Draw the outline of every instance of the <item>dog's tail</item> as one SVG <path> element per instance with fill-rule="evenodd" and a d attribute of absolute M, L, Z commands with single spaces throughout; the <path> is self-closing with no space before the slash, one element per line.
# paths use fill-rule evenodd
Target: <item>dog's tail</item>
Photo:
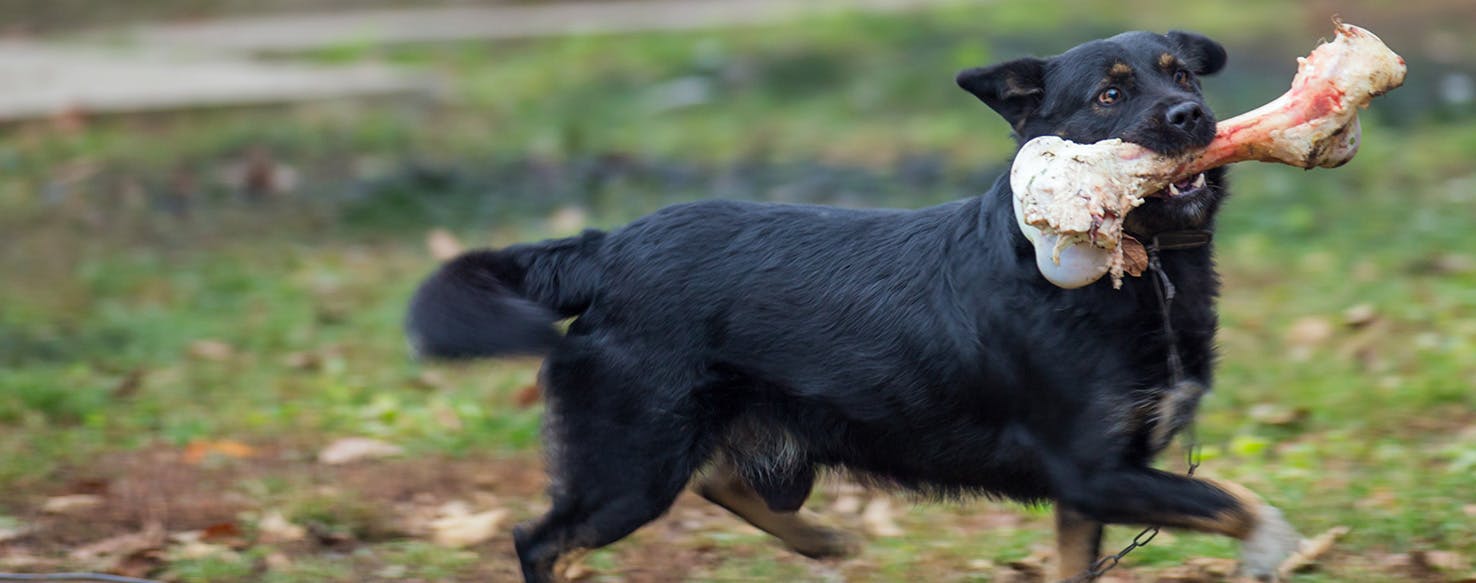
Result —
<path fill-rule="evenodd" d="M 511 246 L 504 249 L 470 251 L 450 261 L 422 283 L 411 301 L 405 327 L 412 350 L 420 357 L 455 359 L 545 353 L 560 337 L 554 325 L 557 320 L 578 315 L 588 308 L 598 287 L 602 272 L 599 257 L 605 233 L 591 230 L 578 237 Z"/>

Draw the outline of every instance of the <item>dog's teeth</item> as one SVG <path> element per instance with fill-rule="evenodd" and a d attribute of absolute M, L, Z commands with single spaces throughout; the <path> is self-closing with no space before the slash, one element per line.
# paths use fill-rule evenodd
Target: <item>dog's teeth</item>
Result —
<path fill-rule="evenodd" d="M 1206 183 L 1206 178 L 1204 174 L 1200 173 L 1196 178 L 1194 182 L 1194 188 L 1202 188 Z"/>
<path fill-rule="evenodd" d="M 1176 196 L 1180 195 L 1181 193 L 1180 189 L 1178 188 L 1176 184 L 1171 182 L 1168 187 L 1171 195 Z"/>

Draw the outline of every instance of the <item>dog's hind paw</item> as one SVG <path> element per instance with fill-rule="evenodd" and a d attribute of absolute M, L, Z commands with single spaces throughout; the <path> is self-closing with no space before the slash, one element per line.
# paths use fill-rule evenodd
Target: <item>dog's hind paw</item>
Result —
<path fill-rule="evenodd" d="M 860 552 L 864 544 L 864 540 L 857 535 L 843 530 L 818 526 L 811 529 L 802 536 L 784 540 L 790 549 L 799 554 L 812 559 L 844 558 L 853 556 Z"/>
<path fill-rule="evenodd" d="M 1276 581 L 1278 576 L 1278 568 L 1285 560 L 1298 550 L 1301 538 L 1294 528 L 1285 519 L 1280 510 L 1264 503 L 1259 510 L 1257 526 L 1242 542 L 1241 551 L 1241 574 L 1259 581 Z"/>

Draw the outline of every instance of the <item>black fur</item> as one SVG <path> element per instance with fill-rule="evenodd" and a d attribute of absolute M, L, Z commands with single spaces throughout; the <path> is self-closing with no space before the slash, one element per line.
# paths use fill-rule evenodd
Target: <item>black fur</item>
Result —
<path fill-rule="evenodd" d="M 1044 281 L 1013 218 L 1009 182 L 1003 177 L 984 195 L 922 210 L 872 210 L 716 201 L 672 206 L 610 233 L 472 253 L 450 263 L 423 285 L 410 308 L 409 332 L 419 350 L 428 356 L 461 357 L 545 351 L 546 433 L 554 505 L 546 517 L 517 534 L 518 551 L 528 580 L 546 580 L 558 555 L 571 548 L 607 545 L 663 513 L 695 471 L 721 453 L 776 510 L 794 510 L 808 496 L 816 468 L 841 468 L 891 485 L 935 495 L 989 495 L 1028 501 L 1056 500 L 1097 521 L 1147 523 L 1169 513 L 1208 517 L 1234 505 L 1224 491 L 1147 467 L 1160 444 L 1149 437 L 1163 418 L 1181 423 L 1188 414 L 1146 415 L 1168 392 L 1165 339 L 1150 279 L 1130 279 L 1117 291 L 1106 281 L 1067 291 Z M 1164 121 L 1169 107 L 1192 102 L 1209 115 L 1193 75 L 1213 73 L 1225 64 L 1225 50 L 1198 34 L 1136 32 L 1087 43 L 1050 59 L 1024 59 L 961 73 L 957 82 L 1007 119 L 1021 141 L 1052 133 L 1085 143 L 1117 136 L 1167 154 L 1208 144 L 1214 123 L 1184 131 Z M 1164 253 L 1164 268 L 1178 289 L 1173 322 L 1190 381 L 1210 385 L 1218 283 L 1208 247 Z M 1169 229 L 1209 228 L 1224 191 L 1217 171 L 1204 191 L 1173 200 L 1152 200 L 1129 216 L 1140 238 Z M 561 340 L 551 331 L 554 318 L 576 316 Z M 1118 87 L 1122 98 L 1104 106 L 1097 96 L 1107 85 Z M 1175 55 L 1175 67 L 1161 67 L 1162 53 Z M 1108 75 L 1121 62 L 1132 75 Z"/>

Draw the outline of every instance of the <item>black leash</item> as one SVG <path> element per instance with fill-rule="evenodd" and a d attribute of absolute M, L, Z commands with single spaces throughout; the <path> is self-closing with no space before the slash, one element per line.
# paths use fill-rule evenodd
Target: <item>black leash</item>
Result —
<path fill-rule="evenodd" d="M 1208 231 L 1173 231 L 1155 235 L 1145 247 L 1148 257 L 1148 268 L 1154 275 L 1154 288 L 1158 303 L 1163 327 L 1163 333 L 1168 345 L 1166 357 L 1169 371 L 1169 386 L 1173 389 L 1179 388 L 1185 376 L 1177 335 L 1172 325 L 1171 314 L 1172 303 L 1176 296 L 1176 289 L 1162 265 L 1160 257 L 1162 251 L 1197 248 L 1210 244 L 1213 235 Z M 1117 566 L 1122 559 L 1136 549 L 1147 545 L 1160 533 L 1160 526 L 1149 526 L 1143 530 L 1126 546 L 1114 554 L 1100 557 L 1087 570 L 1061 583 L 1085 583 L 1094 581 Z M 1200 464 L 1200 448 L 1194 424 L 1190 422 L 1183 432 L 1187 450 L 1187 475 L 1192 477 Z"/>

